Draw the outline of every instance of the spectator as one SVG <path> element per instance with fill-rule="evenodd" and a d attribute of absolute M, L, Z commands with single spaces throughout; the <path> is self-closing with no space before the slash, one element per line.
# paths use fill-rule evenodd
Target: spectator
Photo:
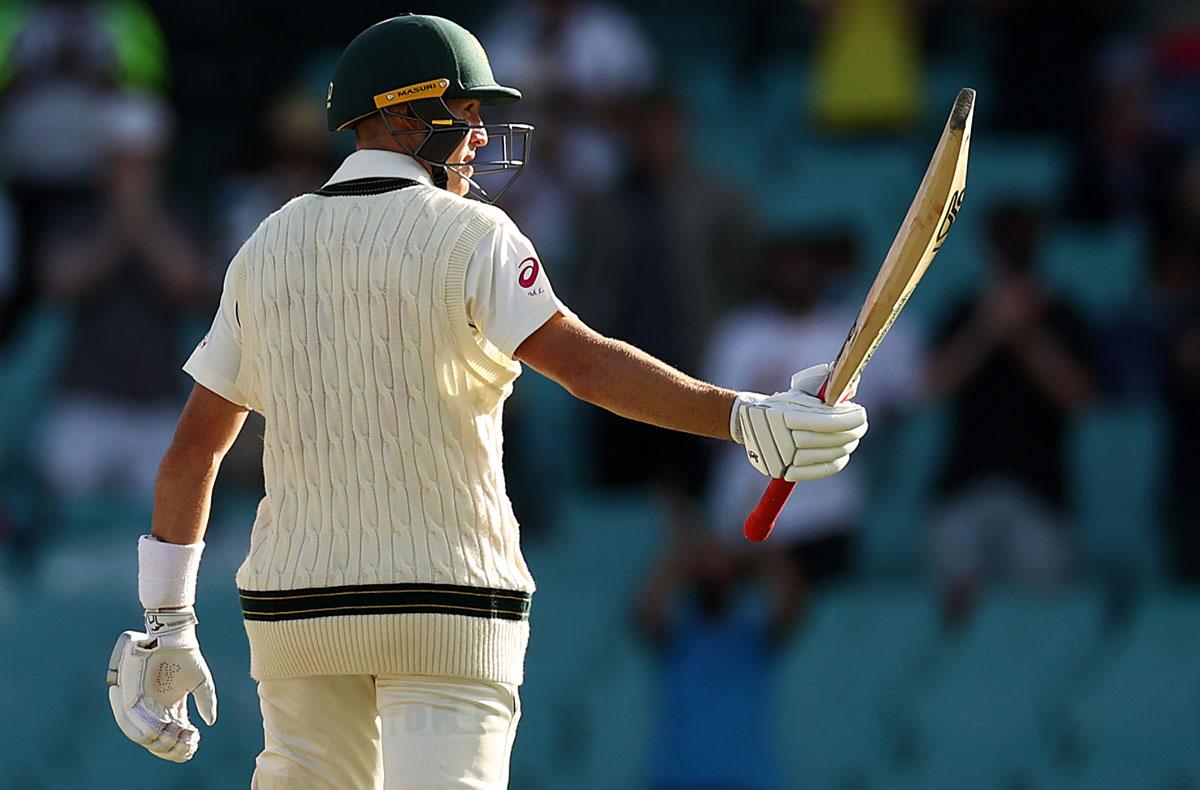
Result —
<path fill-rule="evenodd" d="M 843 0 L 833 3 L 816 3 L 819 22 L 816 37 L 813 70 L 812 113 L 817 124 L 827 130 L 844 133 L 872 133 L 905 131 L 918 120 L 924 96 L 922 80 L 923 55 L 919 40 L 918 3 L 892 0 Z"/>
<path fill-rule="evenodd" d="M 589 0 L 539 0 L 511 4 L 497 13 L 495 25 L 484 37 L 494 68 L 522 86 L 526 97 L 537 113 L 546 112 L 550 117 L 538 128 L 553 135 L 552 146 L 572 153 L 559 159 L 567 184 L 583 184 L 602 191 L 621 176 L 623 133 L 620 114 L 628 102 L 646 93 L 657 79 L 657 56 L 648 38 L 633 15 L 614 4 Z"/>
<path fill-rule="evenodd" d="M 12 204 L 4 190 L 0 188 L 0 304 L 4 304 L 15 285 L 17 262 L 17 252 L 19 248 L 19 230 Z"/>
<path fill-rule="evenodd" d="M 488 122 L 529 121 L 536 127 L 533 145 L 537 152 L 523 172 L 519 187 L 506 192 L 500 202 L 531 238 L 536 238 L 544 261 L 552 261 L 567 283 L 578 268 L 581 245 L 576 218 L 585 195 L 606 193 L 623 176 L 626 162 L 622 110 L 652 85 L 656 75 L 656 53 L 636 17 L 617 4 L 593 0 L 534 0 L 504 4 L 494 15 L 492 27 L 482 35 L 495 71 L 521 84 L 524 96 L 519 116 L 508 116 L 505 106 L 488 107 Z M 531 392 L 519 392 L 505 406 L 506 462 L 538 464 L 533 436 L 544 429 L 544 418 L 531 403 Z M 554 505 L 543 491 L 526 490 L 518 483 L 534 478 L 518 475 L 510 494 L 522 516 L 523 530 L 531 534 L 540 532 Z M 644 482 L 649 474 L 641 464 L 634 463 L 628 474 L 620 473 L 611 482 Z M 686 447 L 694 446 L 697 440 L 685 438 L 678 442 L 668 437 L 662 441 Z M 641 425 L 632 432 L 640 438 L 654 432 Z M 618 442 L 618 453 L 627 446 Z"/>
<path fill-rule="evenodd" d="M 1200 238 L 1195 233 L 1161 238 L 1157 246 L 1149 287 L 1105 337 L 1107 379 L 1119 396 L 1141 400 L 1152 399 L 1160 401 L 1166 413 L 1167 458 L 1164 465 L 1167 472 L 1166 489 L 1167 545 L 1171 568 L 1178 579 L 1191 583 L 1200 582 L 1200 464 L 1196 459 L 1195 442 L 1200 440 L 1200 425 L 1195 406 L 1200 400 Z"/>
<path fill-rule="evenodd" d="M 650 787 L 674 790 L 725 788 L 730 790 L 781 787 L 776 757 L 766 734 L 773 731 L 770 707 L 771 659 L 793 623 L 798 609 L 797 583 L 790 565 L 771 551 L 738 556 L 714 537 L 693 530 L 680 533 L 659 566 L 652 572 L 640 596 L 635 618 L 639 630 L 655 649 L 658 662 L 657 720 L 651 748 Z"/>
<path fill-rule="evenodd" d="M 768 244 L 764 274 L 764 299 L 723 319 L 717 326 L 709 352 L 706 376 L 714 382 L 747 386 L 758 391 L 769 392 L 785 388 L 792 370 L 815 356 L 833 360 L 854 318 L 860 298 L 857 294 L 853 303 L 831 299 L 835 284 L 858 266 L 859 255 L 852 235 L 836 231 L 826 235 L 781 236 Z M 862 518 L 865 496 L 862 469 L 853 463 L 835 477 L 800 484 L 795 495 L 781 512 L 770 545 L 788 551 L 806 587 L 845 574 L 852 564 L 853 535 Z M 909 318 L 894 326 L 858 390 L 856 399 L 869 407 L 875 431 L 892 411 L 910 405 L 920 386 L 919 346 Z M 723 537 L 740 542 L 743 521 L 765 489 L 766 479 L 744 465 L 744 459 L 722 448 L 716 460 L 711 495 L 711 520 Z"/>
<path fill-rule="evenodd" d="M 172 435 L 178 410 L 180 377 L 170 372 L 179 369 L 179 336 L 181 312 L 208 294 L 207 275 L 198 249 L 168 205 L 162 178 L 168 143 L 168 120 L 164 108 L 148 100 L 128 99 L 109 116 L 102 200 L 76 222 L 62 226 L 47 254 L 43 273 L 47 295 L 63 304 L 72 316 L 73 330 L 59 384 L 61 392 L 46 432 L 44 466 L 50 482 L 62 493 L 77 495 L 105 491 L 133 496 L 150 496 L 159 462 Z"/>
<path fill-rule="evenodd" d="M 1200 136 L 1200 103 L 1196 100 L 1200 93 L 1200 18 L 1197 14 L 1195 4 L 1189 0 L 1164 0 L 1157 3 L 1150 15 L 1154 34 L 1150 39 L 1156 68 L 1156 82 L 1165 128 L 1177 142 L 1194 144 Z"/>
<path fill-rule="evenodd" d="M 568 288 L 581 316 L 599 331 L 622 337 L 684 371 L 697 371 L 709 332 L 719 316 L 737 302 L 754 278 L 744 262 L 758 260 L 758 232 L 752 212 L 742 196 L 688 159 L 681 110 L 672 96 L 658 91 L 637 103 L 628 126 L 635 141 L 632 169 L 613 192 L 595 194 L 580 210 L 576 270 Z M 598 414 L 596 426 L 597 464 L 605 484 L 640 484 L 674 474 L 680 469 L 679 458 L 696 456 L 697 440 Z M 697 491 L 698 479 L 688 479 L 688 488 Z"/>
<path fill-rule="evenodd" d="M 1163 229 L 1163 236 L 1180 236 L 1195 232 L 1200 226 L 1200 141 L 1181 164 L 1175 191 L 1169 195 L 1164 207 L 1169 212 L 1170 220 Z"/>
<path fill-rule="evenodd" d="M 221 188 L 222 259 L 231 258 L 265 217 L 293 197 L 319 187 L 326 180 L 331 169 L 329 136 L 326 126 L 324 107 L 301 93 L 288 91 L 278 96 L 270 104 L 262 119 L 262 129 L 267 141 L 265 154 L 259 151 L 253 162 L 253 170 L 235 172 Z"/>
<path fill-rule="evenodd" d="M 0 71 L 0 89 L 11 80 L 17 82 L 58 71 L 65 53 L 84 64 L 86 69 L 106 73 L 124 89 L 154 91 L 162 90 L 168 81 L 167 46 L 155 15 L 143 0 L 35 0 L 31 3 L 17 1 L 4 19 L 4 29 L 0 34 L 0 57 L 5 71 Z"/>
<path fill-rule="evenodd" d="M 1167 316 L 1163 344 L 1166 367 L 1163 393 L 1168 415 L 1169 459 L 1170 478 L 1168 492 L 1169 544 L 1174 570 L 1178 578 L 1193 584 L 1200 583 L 1200 466 L 1195 449 L 1200 438 L 1200 419 L 1195 408 L 1200 401 L 1200 240 L 1194 236 L 1187 241 L 1181 240 L 1165 248 L 1157 263 L 1156 273 Z"/>
<path fill-rule="evenodd" d="M 18 4 L 5 21 L 14 22 L 16 31 L 10 42 L 0 35 L 0 163 L 6 171 L 22 234 L 10 295 L 0 302 L 0 340 L 6 337 L 22 317 L 34 298 L 33 261 L 45 242 L 44 233 L 60 219 L 94 199 L 103 162 L 103 123 L 120 95 L 118 85 L 140 89 L 160 89 L 167 79 L 166 47 L 153 15 L 141 0 L 43 0 L 24 9 Z"/>
<path fill-rule="evenodd" d="M 30 305 L 34 295 L 33 260 L 44 239 L 45 230 L 58 218 L 94 198 L 94 190 L 102 156 L 102 120 L 115 95 L 116 63 L 115 44 L 101 25 L 101 20 L 86 3 L 63 1 L 40 4 L 17 35 L 8 54 L 12 77 L 0 99 L 0 159 L 10 182 L 10 190 L 22 232 L 11 290 L 0 308 L 0 340 L 6 337 Z"/>
<path fill-rule="evenodd" d="M 1065 303 L 1047 293 L 1035 272 L 1040 228 L 1033 208 L 1006 204 L 991 212 L 988 228 L 990 274 L 980 293 L 953 313 L 932 356 L 928 380 L 934 395 L 947 398 L 955 409 L 954 436 L 940 487 L 942 503 L 933 532 L 933 563 L 943 590 L 947 622 L 955 623 L 967 616 L 980 585 L 993 574 L 1030 584 L 1050 586 L 1066 578 L 1071 551 L 1067 533 L 1067 436 L 1070 420 L 1088 404 L 1095 389 L 1086 330 L 1078 315 Z"/>
<path fill-rule="evenodd" d="M 1080 137 L 1082 144 L 1074 147 L 1075 158 L 1066 207 L 1069 217 L 1094 222 L 1150 217 L 1158 227 L 1166 227 L 1174 222 L 1173 207 L 1162 197 L 1176 192 L 1182 151 L 1160 127 L 1156 102 L 1157 98 L 1148 53 L 1139 46 L 1112 47 L 1100 62 L 1099 95 L 1089 108 L 1090 124 Z"/>
<path fill-rule="evenodd" d="M 537 0 L 509 5 L 497 12 L 495 24 L 485 39 L 496 72 L 506 74 L 514 83 L 521 84 L 527 97 L 537 102 L 568 94 L 590 104 L 642 93 L 651 87 L 655 78 L 656 58 L 650 42 L 634 17 L 620 7 L 609 3 L 580 0 Z"/>

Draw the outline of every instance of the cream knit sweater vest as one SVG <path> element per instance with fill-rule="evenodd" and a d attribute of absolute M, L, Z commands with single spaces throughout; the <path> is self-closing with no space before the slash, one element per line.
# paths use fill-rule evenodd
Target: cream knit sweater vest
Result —
<path fill-rule="evenodd" d="M 312 675 L 404 673 L 463 676 L 517 684 L 521 681 L 533 581 L 520 552 L 518 528 L 505 489 L 501 463 L 501 412 L 520 366 L 485 342 L 477 342 L 464 307 L 466 266 L 480 240 L 502 217 L 500 210 L 420 184 L 397 189 L 395 180 L 379 180 L 379 185 L 298 197 L 262 223 L 236 259 L 234 274 L 243 353 L 237 384 L 266 419 L 264 462 L 266 495 L 258 507 L 248 555 L 238 572 L 255 679 Z"/>

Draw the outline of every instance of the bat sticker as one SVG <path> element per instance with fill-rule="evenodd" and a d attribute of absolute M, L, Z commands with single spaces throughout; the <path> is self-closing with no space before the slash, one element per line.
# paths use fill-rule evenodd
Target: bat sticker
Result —
<path fill-rule="evenodd" d="M 961 190 L 957 190 L 952 194 L 948 203 L 946 214 L 939 228 L 932 251 L 934 253 L 940 250 L 953 224 L 962 205 L 965 193 L 965 189 Z"/>

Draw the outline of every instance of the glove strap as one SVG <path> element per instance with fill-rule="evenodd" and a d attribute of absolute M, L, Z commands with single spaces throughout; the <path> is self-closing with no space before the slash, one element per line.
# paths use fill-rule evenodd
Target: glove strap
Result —
<path fill-rule="evenodd" d="M 730 434 L 732 441 L 743 446 L 745 442 L 740 419 L 741 411 L 747 407 L 763 400 L 765 396 L 760 394 L 749 392 L 738 392 L 731 408 L 730 421 Z"/>
<path fill-rule="evenodd" d="M 193 608 L 189 607 L 183 609 L 173 610 L 147 610 L 145 614 L 146 632 L 150 638 L 157 639 L 170 634 L 178 634 L 197 625 L 198 621 Z"/>

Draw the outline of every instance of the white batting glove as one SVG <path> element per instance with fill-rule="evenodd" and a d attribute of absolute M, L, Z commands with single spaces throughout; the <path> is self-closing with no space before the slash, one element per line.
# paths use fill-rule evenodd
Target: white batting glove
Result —
<path fill-rule="evenodd" d="M 828 373 L 828 365 L 818 365 L 794 374 L 790 390 L 769 396 L 747 392 L 739 393 L 732 410 L 730 430 L 733 440 L 744 446 L 750 463 L 762 474 L 792 482 L 824 478 L 843 469 L 868 427 L 866 412 L 861 405 L 848 401 L 832 406 L 826 405 L 815 396 Z"/>
<path fill-rule="evenodd" d="M 118 639 L 108 666 L 109 699 L 116 722 L 127 737 L 144 746 L 156 757 L 182 763 L 192 758 L 198 749 L 200 734 L 188 719 L 187 696 L 193 693 L 198 713 L 210 727 L 216 720 L 217 700 L 210 671 L 200 652 L 195 630 L 198 621 L 192 609 L 146 611 L 147 633 L 126 630 Z"/>

